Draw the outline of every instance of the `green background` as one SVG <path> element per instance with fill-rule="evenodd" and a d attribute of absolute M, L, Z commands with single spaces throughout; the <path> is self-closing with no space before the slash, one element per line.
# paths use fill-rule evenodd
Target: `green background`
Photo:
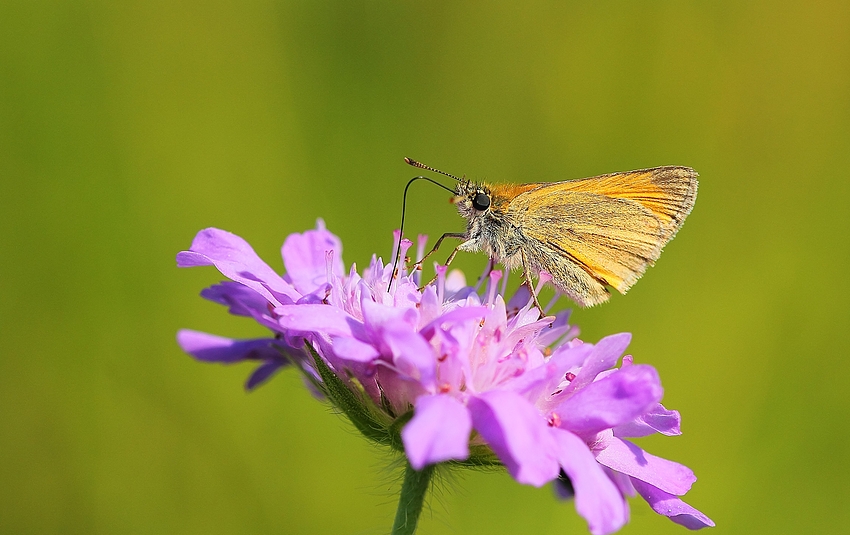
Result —
<path fill-rule="evenodd" d="M 661 371 L 667 406 L 682 411 L 684 436 L 641 440 L 647 450 L 692 466 L 700 479 L 685 499 L 717 521 L 716 533 L 837 533 L 850 526 L 850 443 L 847 345 L 850 247 L 850 3 L 842 1 L 802 2 L 499 2 L 6 2 L 0 8 L 0 533 L 387 533 L 391 524 L 399 481 L 390 456 L 366 444 L 345 422 L 310 397 L 294 372 L 283 373 L 250 396 L 241 387 L 251 368 L 200 365 L 179 351 L 173 336 L 182 326 L 235 337 L 262 335 L 262 329 L 196 296 L 203 287 L 221 279 L 213 268 L 177 270 L 173 259 L 202 227 L 215 226 L 240 234 L 277 270 L 284 236 L 310 228 L 319 216 L 343 239 L 345 261 L 363 266 L 374 251 L 388 257 L 404 184 L 416 172 L 401 162 L 406 155 L 450 172 L 495 181 L 551 181 L 666 164 L 692 165 L 702 176 L 695 210 L 659 262 L 627 296 L 573 315 L 589 342 L 618 331 L 633 332 L 632 354 Z M 571 504 L 557 503 L 550 490 L 519 486 L 503 473 L 466 473 L 441 482 L 419 533 L 583 534 L 587 530 Z M 445 192 L 424 183 L 411 188 L 409 234 L 462 230 Z M 686 532 L 632 499 L 632 519 L 623 534 Z M 474 276 L 484 266 L 484 256 L 466 254 L 456 264 Z"/>

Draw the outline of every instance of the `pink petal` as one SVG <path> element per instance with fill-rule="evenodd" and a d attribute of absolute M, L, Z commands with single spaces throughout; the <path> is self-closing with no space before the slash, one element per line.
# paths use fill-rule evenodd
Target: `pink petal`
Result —
<path fill-rule="evenodd" d="M 565 372 L 583 362 L 592 351 L 593 347 L 589 344 L 583 344 L 573 347 L 563 346 L 554 352 L 545 364 L 529 370 L 510 382 L 507 387 L 523 395 L 528 399 L 543 400 L 538 403 L 538 408 L 546 404 L 548 397 L 564 379 Z"/>
<path fill-rule="evenodd" d="M 427 395 L 417 398 L 415 405 L 414 416 L 405 426 L 401 434 L 407 456 L 413 468 L 419 470 L 430 464 L 434 464 L 452 459 L 463 460 L 469 456 L 468 444 L 472 427 L 472 420 L 468 410 L 461 402 L 449 395 Z"/>
<path fill-rule="evenodd" d="M 411 329 L 415 328 L 418 323 L 418 313 L 414 304 L 406 308 L 398 308 L 378 303 L 372 300 L 370 296 L 364 294 L 361 298 L 361 311 L 363 315 L 363 321 L 366 328 L 370 333 L 377 335 L 386 324 L 396 322 L 402 322 L 410 326 Z"/>
<path fill-rule="evenodd" d="M 564 389 L 564 393 L 568 394 L 577 390 L 593 382 L 598 374 L 615 366 L 616 362 L 625 350 L 631 339 L 631 333 L 621 333 L 602 338 L 594 347 L 593 352 L 582 365 L 581 369 L 576 375 L 575 379 Z"/>
<path fill-rule="evenodd" d="M 177 256 L 178 267 L 188 267 L 214 265 L 223 275 L 252 289 L 263 296 L 274 305 L 280 305 L 287 301 L 294 303 L 301 295 L 259 258 L 247 242 L 234 234 L 215 228 L 208 228 L 197 233 L 189 251 L 180 252 Z"/>
<path fill-rule="evenodd" d="M 696 478 L 691 470 L 685 466 L 647 453 L 631 442 L 614 437 L 610 437 L 605 442 L 605 447 L 596 453 L 596 458 L 599 463 L 617 471 L 650 484 L 670 494 L 679 495 L 685 494 L 691 487 Z"/>
<path fill-rule="evenodd" d="M 620 370 L 604 378 L 589 385 L 558 405 L 557 410 L 562 422 L 561 427 L 585 437 L 630 421 L 649 410 L 661 399 L 663 393 L 656 370 L 649 365 L 634 365 Z"/>
<path fill-rule="evenodd" d="M 318 304 L 301 304 L 299 305 L 286 305 L 274 309 L 274 313 L 278 315 L 278 321 L 282 329 L 294 331 L 320 333 L 330 336 L 353 337 L 366 341 L 363 325 L 351 316 L 340 309 L 330 305 Z"/>
<path fill-rule="evenodd" d="M 487 442 L 514 478 L 520 483 L 541 486 L 558 477 L 559 469 L 555 456 L 556 446 L 545 421 L 537 410 L 524 398 L 512 392 L 507 391 L 493 390 L 471 399 L 468 404 L 472 417 L 474 427 Z"/>
<path fill-rule="evenodd" d="M 255 291 L 239 283 L 230 281 L 225 281 L 202 290 L 201 295 L 204 298 L 229 307 L 229 313 L 236 315 L 251 316 L 256 317 L 261 314 L 268 314 L 268 309 L 269 301 Z"/>
<path fill-rule="evenodd" d="M 249 377 L 245 385 L 246 390 L 251 391 L 260 386 L 274 375 L 278 370 L 286 365 L 286 361 L 268 360 L 256 368 Z"/>
<path fill-rule="evenodd" d="M 663 405 L 659 404 L 657 406 L 646 413 L 639 416 L 634 420 L 614 428 L 614 435 L 622 438 L 647 436 L 657 432 L 667 436 L 674 436 L 682 434 L 680 426 L 681 420 L 679 412 L 674 410 L 667 410 Z"/>
<path fill-rule="evenodd" d="M 436 358 L 430 345 L 424 340 L 420 334 L 415 332 L 406 324 L 402 322 L 386 325 L 382 333 L 383 341 L 388 345 L 393 356 L 393 362 L 400 372 L 420 382 L 422 386 L 429 390 L 433 388 L 436 370 Z"/>
<path fill-rule="evenodd" d="M 332 342 L 333 352 L 340 360 L 364 363 L 371 362 L 379 357 L 379 352 L 371 345 L 349 337 L 332 337 Z"/>
<path fill-rule="evenodd" d="M 236 340 L 187 329 L 181 329 L 177 335 L 177 341 L 183 350 L 199 360 L 208 362 L 232 363 L 248 360 L 284 359 L 282 354 L 271 345 L 276 341 L 268 338 L 244 340 Z"/>
<path fill-rule="evenodd" d="M 487 307 L 479 306 L 465 306 L 456 308 L 440 316 L 423 327 L 420 332 L 426 339 L 430 339 L 434 334 L 436 330 L 442 326 L 462 324 L 474 320 L 480 321 L 480 319 L 485 317 L 488 313 Z"/>
<path fill-rule="evenodd" d="M 553 428 L 552 432 L 558 446 L 557 455 L 561 467 L 569 477 L 575 491 L 575 504 L 577 512 L 587 521 L 590 532 L 594 535 L 603 535 L 618 531 L 628 520 L 628 511 L 626 502 L 618 489 L 605 473 L 583 440 L 567 431 Z"/>
<path fill-rule="evenodd" d="M 437 298 L 436 288 L 432 285 L 427 287 L 426 287 L 422 293 L 419 310 L 420 314 L 419 326 L 422 327 L 439 317 L 442 310 L 442 305 Z"/>
<path fill-rule="evenodd" d="M 317 222 L 317 229 L 307 231 L 302 234 L 292 234 L 287 237 L 282 247 L 282 254 L 287 275 L 296 289 L 304 295 L 312 292 L 321 285 L 328 282 L 327 269 L 327 251 L 333 251 L 332 272 L 341 278 L 345 273 L 342 257 L 342 245 L 339 238 L 325 229 L 324 223 L 320 218 Z"/>
<path fill-rule="evenodd" d="M 707 527 L 714 527 L 715 523 L 708 517 L 674 495 L 665 492 L 639 479 L 632 478 L 633 485 L 639 494 L 643 497 L 656 513 L 669 517 L 674 522 L 692 530 L 701 529 Z"/>

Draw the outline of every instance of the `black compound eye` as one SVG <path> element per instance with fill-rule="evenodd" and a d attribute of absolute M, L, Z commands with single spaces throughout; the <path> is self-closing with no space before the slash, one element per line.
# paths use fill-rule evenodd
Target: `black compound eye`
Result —
<path fill-rule="evenodd" d="M 473 208 L 479 211 L 483 211 L 487 209 L 490 205 L 491 201 L 489 195 L 482 192 L 477 192 L 472 201 Z"/>

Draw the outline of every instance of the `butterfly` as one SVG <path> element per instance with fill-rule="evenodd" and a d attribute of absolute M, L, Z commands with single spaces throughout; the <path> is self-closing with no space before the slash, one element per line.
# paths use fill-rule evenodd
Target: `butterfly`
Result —
<path fill-rule="evenodd" d="M 445 238 L 456 238 L 462 240 L 448 258 L 446 265 L 450 263 L 458 251 L 485 252 L 493 262 L 501 263 L 508 269 L 521 268 L 525 284 L 529 285 L 536 307 L 540 307 L 531 285 L 531 277 L 544 271 L 551 275 L 551 281 L 557 289 L 581 306 L 593 306 L 607 301 L 610 297 L 609 286 L 625 294 L 659 257 L 664 246 L 675 236 L 694 206 L 698 187 L 697 174 L 691 167 L 665 166 L 557 182 L 518 184 L 486 184 L 459 178 L 407 158 L 407 164 L 455 178 L 457 182 L 452 200 L 467 224 L 465 233 L 445 233 L 436 243 L 433 249 L 418 262 L 418 266 L 438 249 Z"/>

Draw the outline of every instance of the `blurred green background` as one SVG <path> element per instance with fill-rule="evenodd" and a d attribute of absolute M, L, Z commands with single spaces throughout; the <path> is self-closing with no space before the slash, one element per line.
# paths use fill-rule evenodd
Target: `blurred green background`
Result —
<path fill-rule="evenodd" d="M 235 337 L 262 335 L 262 329 L 196 296 L 202 288 L 221 279 L 214 269 L 177 270 L 173 259 L 202 227 L 217 226 L 242 235 L 277 270 L 284 236 L 310 228 L 320 216 L 345 243 L 344 261 L 364 266 L 374 251 L 388 257 L 406 180 L 417 173 L 401 161 L 407 155 L 453 173 L 494 181 L 551 181 L 666 164 L 692 165 L 701 175 L 698 203 L 682 232 L 629 295 L 573 315 L 589 342 L 619 330 L 635 333 L 631 353 L 660 369 L 666 406 L 682 411 L 684 436 L 641 441 L 649 451 L 692 466 L 700 479 L 685 499 L 717 521 L 716 533 L 838 533 L 850 526 L 850 444 L 847 342 L 850 250 L 850 4 L 846 2 L 748 2 L 463 3 L 449 2 L 7 2 L 0 3 L 0 479 L 0 533 L 388 533 L 399 483 L 389 455 L 371 447 L 304 389 L 295 373 L 283 373 L 250 396 L 241 387 L 251 368 L 200 365 L 181 353 L 173 337 L 182 326 Z M 475 473 L 442 482 L 419 533 L 586 533 L 572 505 L 555 502 L 550 490 L 521 487 L 503 473 Z M 411 189 L 408 235 L 463 229 L 443 190 L 422 184 Z M 635 499 L 626 534 L 685 532 Z M 461 255 L 456 265 L 476 275 L 487 260 L 481 255 Z"/>

